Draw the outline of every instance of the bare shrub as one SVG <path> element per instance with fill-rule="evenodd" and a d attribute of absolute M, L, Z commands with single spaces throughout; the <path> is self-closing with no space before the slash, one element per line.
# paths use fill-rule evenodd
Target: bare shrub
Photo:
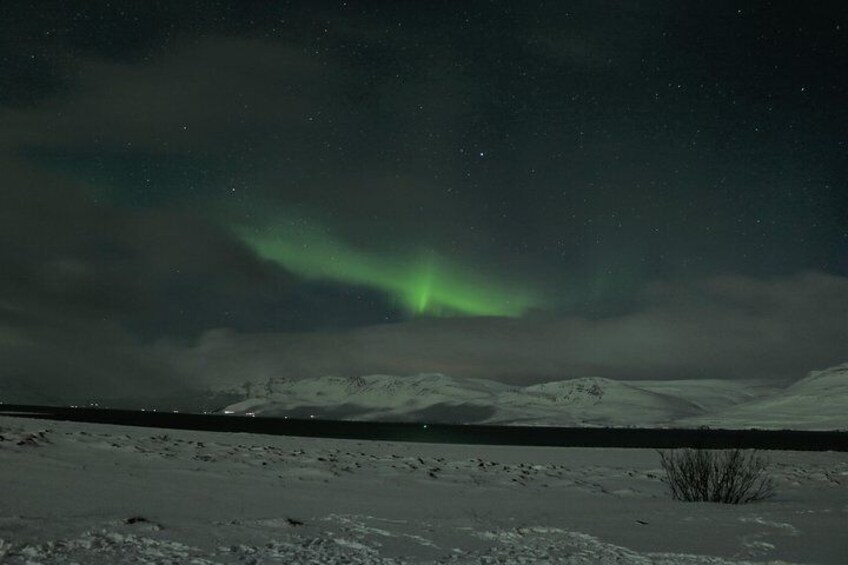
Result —
<path fill-rule="evenodd" d="M 663 480 L 669 487 L 674 500 L 715 502 L 733 504 L 742 504 L 767 499 L 774 495 L 774 483 L 765 471 L 769 461 L 754 451 L 744 451 L 740 449 L 726 450 L 682 449 L 683 450 L 659 451 L 662 467 L 667 475 Z"/>

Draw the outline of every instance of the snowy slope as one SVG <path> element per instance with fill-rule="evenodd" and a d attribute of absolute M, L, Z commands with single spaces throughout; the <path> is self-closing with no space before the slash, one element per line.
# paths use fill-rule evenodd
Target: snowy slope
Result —
<path fill-rule="evenodd" d="M 687 424 L 745 428 L 828 429 L 839 429 L 848 430 L 848 363 L 823 370 L 811 372 L 808 376 L 783 390 L 767 396 L 736 405 L 719 412 L 686 420 Z"/>
<path fill-rule="evenodd" d="M 673 415 L 689 415 L 702 413 L 692 403 L 661 394 L 642 390 L 622 382 L 598 378 L 587 378 L 547 383 L 525 387 L 516 387 L 482 379 L 461 379 L 439 374 L 426 374 L 406 377 L 377 375 L 352 378 L 330 377 L 292 381 L 277 379 L 258 385 L 245 385 L 246 400 L 227 407 L 227 412 L 274 416 L 292 416 L 339 417 L 366 420 L 419 420 L 470 423 L 501 423 L 546 425 L 609 424 L 615 422 L 630 424 L 642 421 L 669 421 Z"/>
<path fill-rule="evenodd" d="M 389 565 L 406 563 L 466 565 L 527 563 L 574 564 L 685 564 L 792 563 L 843 564 L 846 553 L 845 521 L 848 504 L 848 461 L 842 453 L 770 452 L 770 473 L 777 486 L 777 497 L 760 503 L 736 506 L 674 502 L 661 479 L 657 454 L 652 450 L 478 446 L 325 439 L 151 429 L 0 417 L 0 561 L 4 564 L 191 564 L 299 563 Z"/>
<path fill-rule="evenodd" d="M 669 422 L 683 415 L 699 414 L 701 410 L 691 402 L 671 395 L 645 390 L 626 382 L 596 377 L 584 378 L 538 384 L 503 393 L 496 398 L 497 414 L 490 421 L 509 424 L 521 423 L 539 425 L 572 425 L 633 426 L 648 422 L 653 424 Z"/>
<path fill-rule="evenodd" d="M 365 420 L 567 426 L 703 426 L 741 428 L 757 427 L 766 428 L 827 429 L 848 428 L 848 385 L 846 381 L 846 365 L 817 372 L 785 389 L 764 383 L 720 380 L 620 381 L 597 377 L 578 378 L 520 387 L 482 379 L 465 379 L 438 374 L 407 376 L 373 375 L 352 378 L 331 376 L 304 380 L 270 379 L 263 383 L 249 383 L 230 393 L 244 399 L 225 408 L 227 413 L 269 416 L 308 417 Z"/>
<path fill-rule="evenodd" d="M 451 420 L 447 413 L 453 408 L 463 407 L 470 414 L 476 406 L 490 406 L 494 397 L 511 387 L 497 382 L 479 379 L 458 379 L 439 374 L 424 374 L 408 377 L 377 375 L 349 378 L 332 376 L 301 380 L 271 379 L 264 383 L 243 385 L 245 400 L 227 407 L 226 411 L 236 413 L 253 413 L 257 415 L 302 417 L 310 415 L 368 420 L 412 420 L 427 416 L 440 420 Z"/>
<path fill-rule="evenodd" d="M 666 381 L 650 380 L 637 381 L 629 383 L 641 389 L 679 398 L 690 402 L 706 413 L 712 413 L 780 391 L 782 387 L 773 384 L 754 381 L 738 381 L 715 379 L 699 379 L 697 380 L 670 380 Z"/>
<path fill-rule="evenodd" d="M 352 378 L 334 377 L 300 380 L 272 379 L 262 384 L 247 384 L 240 389 L 245 400 L 226 407 L 228 413 L 273 416 L 332 418 L 367 420 L 418 421 L 530 425 L 622 425 L 627 426 L 668 424 L 680 418 L 702 415 L 705 409 L 683 395 L 639 386 L 638 382 L 633 383 L 593 377 L 575 379 L 518 387 L 481 379 L 461 379 L 438 374 L 427 374 L 407 377 L 376 375 Z M 705 398 L 715 398 L 724 393 L 707 394 L 708 386 L 698 385 L 699 395 Z M 714 384 L 714 390 L 723 391 L 721 384 Z"/>

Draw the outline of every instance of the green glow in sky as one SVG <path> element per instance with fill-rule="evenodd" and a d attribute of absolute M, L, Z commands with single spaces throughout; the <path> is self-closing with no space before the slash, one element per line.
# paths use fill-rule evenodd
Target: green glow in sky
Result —
<path fill-rule="evenodd" d="M 366 286 L 384 291 L 394 297 L 402 307 L 413 314 L 435 316 L 465 315 L 478 316 L 519 316 L 539 303 L 539 297 L 528 289 L 521 290 L 510 284 L 502 284 L 453 264 L 431 251 L 421 251 L 395 257 L 355 249 L 316 226 L 298 222 L 283 221 L 277 226 L 259 230 L 237 228 L 236 232 L 259 256 L 272 261 L 305 278 L 329 280 Z"/>

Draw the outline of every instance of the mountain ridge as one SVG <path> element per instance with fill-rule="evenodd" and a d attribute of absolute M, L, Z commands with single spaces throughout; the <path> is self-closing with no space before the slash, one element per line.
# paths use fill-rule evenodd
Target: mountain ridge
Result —
<path fill-rule="evenodd" d="M 307 417 L 375 421 L 420 421 L 473 424 L 572 426 L 728 427 L 747 428 L 848 429 L 848 417 L 842 414 L 848 402 L 848 363 L 811 373 L 787 387 L 779 387 L 758 381 L 732 381 L 726 380 L 626 381 L 590 376 L 519 386 L 484 379 L 455 377 L 438 373 L 425 373 L 407 376 L 377 374 L 356 376 L 329 376 L 306 379 L 273 377 L 261 382 L 246 383 L 227 392 L 243 399 L 222 409 L 223 413 L 284 417 Z"/>

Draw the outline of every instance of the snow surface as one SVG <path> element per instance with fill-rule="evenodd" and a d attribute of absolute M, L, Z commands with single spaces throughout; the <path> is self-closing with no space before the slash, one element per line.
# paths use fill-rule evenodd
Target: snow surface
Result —
<path fill-rule="evenodd" d="M 848 429 L 848 364 L 813 373 L 787 388 L 756 382 L 744 382 L 715 379 L 660 381 L 620 381 L 597 377 L 580 378 L 520 387 L 482 379 L 465 379 L 438 374 L 407 376 L 373 375 L 350 378 L 332 376 L 300 380 L 273 378 L 261 383 L 248 383 L 229 393 L 243 399 L 224 408 L 229 413 L 269 416 L 307 417 L 379 421 L 416 421 L 513 425 L 569 426 L 640 426 L 695 427 L 706 425 L 725 428 Z"/>
<path fill-rule="evenodd" d="M 848 548 L 848 457 L 845 453 L 770 452 L 770 472 L 778 487 L 775 499 L 743 506 L 672 502 L 661 479 L 658 457 L 654 450 L 514 447 L 378 442 L 163 430 L 0 417 L 0 561 L 13 564 L 128 563 L 340 563 L 383 564 L 409 563 L 494 564 L 521 563 L 845 563 Z M 561 390 L 541 387 L 540 394 L 560 395 Z"/>

